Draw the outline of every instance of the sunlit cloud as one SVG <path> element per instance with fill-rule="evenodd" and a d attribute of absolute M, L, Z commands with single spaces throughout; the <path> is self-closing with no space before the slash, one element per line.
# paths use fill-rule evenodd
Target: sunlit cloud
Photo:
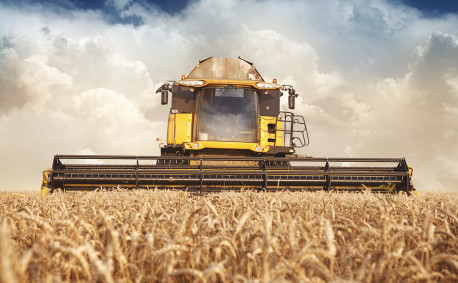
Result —
<path fill-rule="evenodd" d="M 414 167 L 414 182 L 420 190 L 458 190 L 458 146 L 458 40 L 456 31 L 458 16 L 453 14 L 432 18 L 423 17 L 420 11 L 393 1 L 223 1 L 192 1 L 178 13 L 171 15 L 144 1 L 110 0 L 104 4 L 113 14 L 108 15 L 104 10 L 81 10 L 71 6 L 47 6 L 24 1 L 17 5 L 12 2 L 0 3 L 0 149 L 2 177 L 0 189 L 38 189 L 41 170 L 50 166 L 53 154 L 159 154 L 156 138 L 165 138 L 168 108 L 160 105 L 156 89 L 164 80 L 175 80 L 190 70 L 198 60 L 209 56 L 222 57 L 243 57 L 253 62 L 265 79 L 295 85 L 299 95 L 296 112 L 307 119 L 312 144 L 299 152 L 311 156 L 406 157 L 409 164 Z"/>

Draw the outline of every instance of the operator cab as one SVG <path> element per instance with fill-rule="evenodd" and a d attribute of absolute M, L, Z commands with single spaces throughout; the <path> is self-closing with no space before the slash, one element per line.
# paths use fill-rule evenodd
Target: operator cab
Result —
<path fill-rule="evenodd" d="M 161 155 L 186 155 L 190 156 L 207 155 L 264 156 L 284 156 L 295 152 L 295 147 L 301 147 L 308 144 L 308 137 L 304 118 L 291 112 L 280 111 L 280 97 L 283 91 L 288 91 L 289 96 L 288 100 L 290 109 L 294 109 L 294 100 L 297 95 L 291 86 L 277 84 L 275 79 L 272 83 L 265 82 L 253 64 L 241 58 L 216 58 L 210 57 L 199 62 L 188 76 L 183 76 L 180 81 L 167 82 L 158 89 L 162 96 L 161 103 L 168 104 L 168 93 L 172 92 L 172 103 L 169 116 L 167 136 L 167 143 L 161 150 Z"/>

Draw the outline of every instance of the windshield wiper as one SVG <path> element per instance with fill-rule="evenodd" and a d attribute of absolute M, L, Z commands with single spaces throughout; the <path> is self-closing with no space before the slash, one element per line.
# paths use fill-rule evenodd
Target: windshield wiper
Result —
<path fill-rule="evenodd" d="M 233 87 L 232 85 L 227 85 L 224 89 L 223 93 L 221 95 L 217 101 L 216 104 L 217 107 L 219 105 L 222 99 L 226 94 L 229 90 L 230 89 L 234 88 Z"/>

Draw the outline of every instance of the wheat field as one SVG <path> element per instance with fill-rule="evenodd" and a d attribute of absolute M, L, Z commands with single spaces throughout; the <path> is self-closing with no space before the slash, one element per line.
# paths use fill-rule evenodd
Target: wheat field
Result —
<path fill-rule="evenodd" d="M 206 282 L 458 282 L 458 193 L 421 193 L 417 196 L 314 192 L 278 192 L 274 193 L 240 192 L 227 192 L 202 196 L 193 196 L 185 192 L 173 191 L 116 191 L 118 192 L 56 193 L 41 199 L 37 193 L 0 193 L 0 277 L 2 282 Z"/>

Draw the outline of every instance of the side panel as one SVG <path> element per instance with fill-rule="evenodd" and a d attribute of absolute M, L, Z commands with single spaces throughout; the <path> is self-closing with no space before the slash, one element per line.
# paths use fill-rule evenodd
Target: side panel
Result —
<path fill-rule="evenodd" d="M 290 145 L 285 145 L 283 131 L 283 124 L 277 117 L 276 132 L 276 141 L 275 146 L 288 146 Z"/>
<path fill-rule="evenodd" d="M 278 119 L 277 117 L 265 116 L 260 116 L 260 145 L 277 146 L 284 146 L 283 137 L 282 127 L 282 123 Z"/>
<path fill-rule="evenodd" d="M 191 142 L 192 124 L 192 113 L 179 113 L 175 114 L 171 113 L 169 116 L 168 124 L 167 139 L 167 144 L 171 145 L 174 144 L 181 144 L 185 142 Z"/>
<path fill-rule="evenodd" d="M 50 177 L 52 173 L 52 169 L 50 168 L 49 168 L 43 171 L 43 181 L 41 187 L 40 193 L 41 197 L 42 197 L 46 196 L 48 192 L 50 187 L 50 182 L 49 184 Z"/>

